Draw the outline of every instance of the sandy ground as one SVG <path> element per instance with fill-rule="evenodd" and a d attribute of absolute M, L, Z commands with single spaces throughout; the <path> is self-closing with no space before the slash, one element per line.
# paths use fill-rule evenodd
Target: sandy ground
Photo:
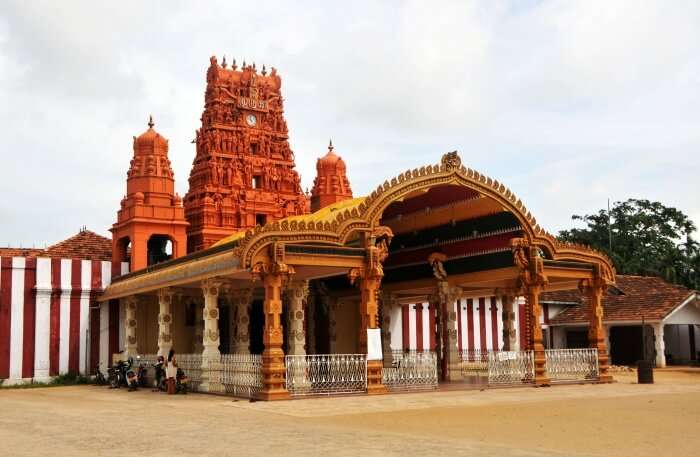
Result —
<path fill-rule="evenodd" d="M 328 455 L 400 456 L 448 455 L 475 456 L 696 456 L 700 447 L 700 371 L 657 371 L 655 385 L 636 385 L 634 374 L 616 374 L 617 383 L 610 385 L 575 385 L 536 389 L 530 388 L 437 392 L 366 397 L 321 398 L 272 403 L 235 401 L 229 398 L 193 394 L 171 397 L 146 391 L 131 393 L 89 386 L 0 391 L 0 456 L 120 456 L 124 455 L 173 456 L 193 456 L 302 455 L 316 457 Z"/>

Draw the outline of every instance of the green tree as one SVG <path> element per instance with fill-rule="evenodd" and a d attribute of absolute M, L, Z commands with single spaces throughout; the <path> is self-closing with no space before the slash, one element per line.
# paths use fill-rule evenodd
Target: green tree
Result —
<path fill-rule="evenodd" d="M 559 235 L 560 240 L 586 244 L 594 248 L 605 252 L 611 257 L 618 273 L 651 276 L 660 276 L 669 281 L 695 289 L 700 288 L 700 245 L 691 237 L 696 229 L 695 225 L 683 212 L 660 203 L 647 200 L 630 199 L 624 202 L 615 202 L 610 210 L 601 210 L 596 214 L 580 216 L 576 215 L 572 216 L 573 221 L 582 221 L 587 227 L 561 231 Z"/>

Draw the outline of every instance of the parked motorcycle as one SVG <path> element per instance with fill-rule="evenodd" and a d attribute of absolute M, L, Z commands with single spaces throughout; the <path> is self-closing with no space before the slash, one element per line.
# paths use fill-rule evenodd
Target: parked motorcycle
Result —
<path fill-rule="evenodd" d="M 166 381 L 167 381 L 164 365 L 165 365 L 165 361 L 163 356 L 158 356 L 157 362 L 154 366 L 154 391 L 166 391 L 167 389 Z"/>
<path fill-rule="evenodd" d="M 127 377 L 127 372 L 130 368 L 130 365 L 126 361 L 119 360 L 112 365 L 108 370 L 108 381 L 111 388 L 119 388 L 123 386 L 128 386 Z"/>
<path fill-rule="evenodd" d="M 176 381 L 176 386 L 175 393 L 187 394 L 189 379 L 181 368 L 177 368 Z"/>
<path fill-rule="evenodd" d="M 98 369 L 97 369 L 94 377 L 94 381 L 95 385 L 99 385 L 101 386 L 109 384 L 108 380 L 105 377 L 102 372 Z"/>
<path fill-rule="evenodd" d="M 144 361 L 140 361 L 137 370 L 137 383 L 139 387 L 147 387 L 147 382 L 146 377 L 148 369 L 148 363 Z M 138 355 L 136 359 L 141 359 Z"/>
<path fill-rule="evenodd" d="M 138 389 L 138 375 L 137 370 L 132 369 L 133 363 L 133 358 L 129 357 L 127 364 L 125 375 L 127 387 L 129 392 L 134 391 Z"/>

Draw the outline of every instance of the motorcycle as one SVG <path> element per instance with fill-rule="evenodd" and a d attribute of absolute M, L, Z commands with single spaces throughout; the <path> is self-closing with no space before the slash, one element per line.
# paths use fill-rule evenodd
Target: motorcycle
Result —
<path fill-rule="evenodd" d="M 163 356 L 159 356 L 155 365 L 154 366 L 154 387 L 153 391 L 166 391 L 167 389 L 166 381 L 167 381 L 164 365 L 165 364 Z"/>
<path fill-rule="evenodd" d="M 148 363 L 144 361 L 140 361 L 137 371 L 137 383 L 139 387 L 147 387 L 147 382 L 146 377 L 148 369 Z M 141 359 L 138 355 L 136 359 Z"/>
<path fill-rule="evenodd" d="M 99 385 L 101 386 L 109 384 L 108 380 L 107 380 L 99 369 L 97 369 L 94 377 L 94 381 L 95 385 Z"/>
<path fill-rule="evenodd" d="M 108 369 L 108 381 L 111 388 L 119 388 L 123 386 L 128 386 L 127 377 L 127 372 L 130 367 L 125 361 L 119 360 L 110 367 Z"/>
<path fill-rule="evenodd" d="M 129 392 L 133 391 L 138 390 L 138 372 L 132 369 L 133 363 L 133 358 L 129 357 L 126 368 L 125 376 L 126 380 L 126 384 Z"/>
<path fill-rule="evenodd" d="M 176 386 L 175 393 L 187 394 L 189 379 L 181 368 L 177 368 L 176 382 Z"/>

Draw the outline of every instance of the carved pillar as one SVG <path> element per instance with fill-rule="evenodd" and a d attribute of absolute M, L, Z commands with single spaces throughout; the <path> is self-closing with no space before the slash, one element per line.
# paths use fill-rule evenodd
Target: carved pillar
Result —
<path fill-rule="evenodd" d="M 287 349 L 288 355 L 306 355 L 306 350 L 305 346 L 306 336 L 304 321 L 304 306 L 309 292 L 308 281 L 299 281 L 291 283 L 287 290 L 288 308 L 288 332 Z"/>
<path fill-rule="evenodd" d="M 289 394 L 286 389 L 285 378 L 286 371 L 285 366 L 284 352 L 282 348 L 283 338 L 283 326 L 281 320 L 282 306 L 281 295 L 285 275 L 281 272 L 274 270 L 262 275 L 265 293 L 263 308 L 265 319 L 263 337 L 264 349 L 262 357 L 263 361 L 263 388 L 260 394 L 261 399 L 268 400 L 276 400 L 289 398 Z"/>
<path fill-rule="evenodd" d="M 533 351 L 535 376 L 535 384 L 538 386 L 547 386 L 551 383 L 547 375 L 545 349 L 543 343 L 543 335 L 540 321 L 540 317 L 542 310 L 539 299 L 544 287 L 544 283 L 534 280 L 528 284 L 526 296 L 527 302 L 526 307 L 529 317 L 531 341 L 529 343 L 529 348 Z"/>
<path fill-rule="evenodd" d="M 458 339 L 457 320 L 457 313 L 454 306 L 455 302 L 461 295 L 461 288 L 447 286 L 446 280 L 443 286 L 447 292 L 444 296 L 442 302 L 444 329 L 444 335 L 443 339 L 444 349 L 444 356 L 447 368 L 447 379 L 454 381 L 462 379 Z"/>
<path fill-rule="evenodd" d="M 202 280 L 202 288 L 204 299 L 204 307 L 203 312 L 204 326 L 202 360 L 202 370 L 200 390 L 206 392 L 217 392 L 221 391 L 220 368 L 220 353 L 219 349 L 220 339 L 218 324 L 219 315 L 218 302 L 221 286 L 221 282 L 214 279 Z"/>
<path fill-rule="evenodd" d="M 523 238 L 511 239 L 511 248 L 515 265 L 520 268 L 520 274 L 518 280 L 519 290 L 526 297 L 526 336 L 527 346 L 524 350 L 533 350 L 535 385 L 540 386 L 547 386 L 551 383 L 547 374 L 545 349 L 543 343 L 543 335 L 540 320 L 542 309 L 540 303 L 540 295 L 543 291 L 547 283 L 547 278 L 544 271 L 544 264 L 540 249 L 530 244 L 529 240 Z"/>
<path fill-rule="evenodd" d="M 159 310 L 158 321 L 159 326 L 158 335 L 158 355 L 167 356 L 173 344 L 171 331 L 172 319 L 172 306 L 175 293 L 172 288 L 165 288 L 158 291 Z"/>
<path fill-rule="evenodd" d="M 323 300 L 324 305 L 327 312 L 328 320 L 329 352 L 333 354 L 337 353 L 337 311 L 340 305 L 339 299 L 332 297 L 324 297 Z"/>
<path fill-rule="evenodd" d="M 196 297 L 191 300 L 194 305 L 194 320 L 194 344 L 193 351 L 196 355 L 202 353 L 204 348 L 203 343 L 204 327 L 203 314 L 203 310 L 204 302 L 202 297 Z"/>
<path fill-rule="evenodd" d="M 665 349 L 664 334 L 664 325 L 662 321 L 660 323 L 653 325 L 655 342 L 656 362 L 656 367 L 661 368 L 666 367 Z M 644 352 L 646 352 L 646 348 L 644 348 Z"/>
<path fill-rule="evenodd" d="M 126 314 L 125 319 L 125 343 L 124 358 L 127 358 L 131 356 L 135 356 L 138 354 L 137 335 L 136 337 L 137 321 L 136 314 L 138 298 L 135 296 L 130 296 L 123 299 L 125 303 L 125 310 Z"/>
<path fill-rule="evenodd" d="M 394 294 L 384 293 L 382 297 L 381 322 L 382 341 L 383 359 L 383 365 L 386 369 L 392 367 L 393 359 L 393 354 L 391 346 L 391 317 L 392 311 L 398 304 L 398 300 Z"/>
<path fill-rule="evenodd" d="M 250 337 L 249 333 L 250 313 L 250 305 L 252 293 L 252 289 L 236 290 L 231 293 L 232 304 L 235 308 L 235 319 L 233 325 L 233 338 L 232 351 L 236 354 L 250 354 Z"/>
<path fill-rule="evenodd" d="M 512 293 L 502 292 L 500 295 L 502 304 L 503 342 L 503 350 L 508 351 L 515 351 L 519 350 L 519 346 L 518 341 L 515 323 L 515 295 Z"/>
<path fill-rule="evenodd" d="M 315 335 L 316 327 L 316 298 L 314 294 L 307 299 L 306 329 L 307 335 L 307 353 L 312 354 L 316 354 L 316 333 Z"/>
<path fill-rule="evenodd" d="M 359 348 L 361 353 L 367 353 L 367 329 L 374 329 L 378 328 L 378 309 L 377 296 L 381 282 L 381 276 L 368 275 L 368 277 L 362 278 L 359 283 L 360 291 L 360 314 L 361 328 L 359 334 Z M 377 394 L 386 393 L 386 389 L 382 382 L 382 374 L 383 364 L 381 360 L 367 360 L 367 388 L 368 394 Z"/>
<path fill-rule="evenodd" d="M 445 321 L 445 313 L 438 293 L 436 292 L 428 297 L 429 306 L 435 309 L 437 326 L 435 353 L 436 353 L 436 359 L 438 375 L 439 379 L 444 381 L 448 380 L 447 369 L 447 365 L 445 355 L 445 330 L 447 327 Z"/>
<path fill-rule="evenodd" d="M 429 297 L 430 306 L 436 307 L 436 317 L 438 324 L 438 334 L 436 340 L 436 353 L 438 360 L 438 369 L 440 373 L 440 378 L 444 381 L 454 381 L 462 379 L 458 342 L 457 323 L 457 314 L 454 308 L 455 301 L 461 296 L 462 292 L 461 288 L 449 286 L 449 283 L 445 280 L 439 280 L 437 287 L 437 291 Z"/>
<path fill-rule="evenodd" d="M 589 326 L 588 331 L 589 347 L 596 349 L 598 353 L 599 373 L 599 380 L 602 382 L 612 382 L 612 377 L 609 373 L 609 357 L 606 344 L 606 333 L 603 324 L 603 316 L 604 312 L 603 308 L 602 299 L 604 293 L 607 288 L 607 284 L 601 278 L 597 278 L 593 280 L 585 280 L 580 283 L 580 290 L 588 296 L 589 304 Z"/>

